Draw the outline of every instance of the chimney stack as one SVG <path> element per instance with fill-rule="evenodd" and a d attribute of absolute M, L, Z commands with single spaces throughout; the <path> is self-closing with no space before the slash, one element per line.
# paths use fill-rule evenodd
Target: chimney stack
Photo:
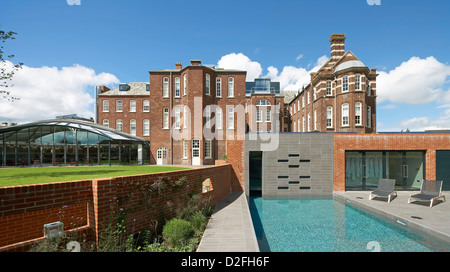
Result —
<path fill-rule="evenodd" d="M 182 68 L 182 63 L 180 62 L 178 62 L 175 64 L 176 70 L 181 70 Z"/>
<path fill-rule="evenodd" d="M 340 58 L 345 54 L 345 38 L 346 40 L 345 34 L 333 34 L 330 36 L 331 50 L 331 59 L 332 61 L 336 61 Z"/>
<path fill-rule="evenodd" d="M 196 66 L 197 66 L 201 65 L 201 61 L 199 60 L 191 60 L 191 65 Z"/>

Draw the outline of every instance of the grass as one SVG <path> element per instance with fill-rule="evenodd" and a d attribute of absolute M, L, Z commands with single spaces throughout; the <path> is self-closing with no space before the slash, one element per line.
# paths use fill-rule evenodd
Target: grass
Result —
<path fill-rule="evenodd" d="M 166 166 L 80 166 L 76 167 L 43 167 L 21 168 L 12 168 L 0 169 L 0 187 L 45 183 L 68 181 L 77 180 L 82 180 L 98 178 L 125 176 L 161 172 L 189 169 L 184 167 Z"/>

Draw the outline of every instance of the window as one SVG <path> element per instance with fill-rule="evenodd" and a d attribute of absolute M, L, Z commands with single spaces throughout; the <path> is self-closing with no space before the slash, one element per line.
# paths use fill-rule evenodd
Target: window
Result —
<path fill-rule="evenodd" d="M 293 122 L 293 132 L 296 132 L 297 128 L 296 127 L 296 122 Z"/>
<path fill-rule="evenodd" d="M 109 101 L 107 100 L 103 100 L 103 112 L 109 112 Z"/>
<path fill-rule="evenodd" d="M 204 145 L 204 150 L 205 158 L 211 158 L 211 140 L 205 140 Z"/>
<path fill-rule="evenodd" d="M 205 109 L 205 118 L 206 116 L 205 120 L 206 118 L 205 122 L 205 126 L 206 128 L 210 128 L 211 114 L 210 106 L 206 106 Z"/>
<path fill-rule="evenodd" d="M 183 140 L 183 159 L 188 159 L 188 142 L 187 140 Z"/>
<path fill-rule="evenodd" d="M 187 106 L 184 106 L 183 111 L 183 128 L 187 128 Z"/>
<path fill-rule="evenodd" d="M 332 80 L 331 82 L 330 80 L 326 82 L 326 94 L 327 96 L 331 96 L 332 94 Z"/>
<path fill-rule="evenodd" d="M 210 95 L 210 75 L 208 74 L 206 74 L 205 85 L 205 93 L 206 95 Z"/>
<path fill-rule="evenodd" d="M 234 97 L 234 79 L 235 78 L 231 77 L 229 78 L 228 79 L 228 96 L 230 97 Z"/>
<path fill-rule="evenodd" d="M 216 110 L 216 128 L 218 129 L 222 129 L 222 111 L 220 107 L 217 107 Z"/>
<path fill-rule="evenodd" d="M 168 129 L 169 127 L 169 108 L 163 108 L 163 129 Z"/>
<path fill-rule="evenodd" d="M 361 75 L 357 74 L 355 76 L 355 90 L 361 90 Z"/>
<path fill-rule="evenodd" d="M 150 84 L 146 84 L 146 91 L 149 92 L 150 92 Z"/>
<path fill-rule="evenodd" d="M 307 94 L 307 103 L 309 106 L 310 102 L 310 91 L 308 91 Z"/>
<path fill-rule="evenodd" d="M 177 107 L 175 109 L 175 123 L 174 128 L 176 129 L 180 129 L 181 125 L 180 121 L 181 123 L 180 109 L 181 108 Z"/>
<path fill-rule="evenodd" d="M 123 123 L 121 119 L 117 119 L 119 120 L 116 120 L 116 130 L 121 131 L 123 131 Z"/>
<path fill-rule="evenodd" d="M 356 102 L 355 105 L 355 125 L 361 125 L 361 121 L 362 121 L 361 117 L 362 111 L 362 106 L 361 102 Z"/>
<path fill-rule="evenodd" d="M 348 82 L 348 76 L 344 76 L 342 80 L 343 82 L 343 90 L 341 91 L 346 92 L 349 90 L 348 87 L 349 89 L 348 85 L 349 87 Z"/>
<path fill-rule="evenodd" d="M 183 77 L 183 95 L 186 95 L 187 93 L 187 77 L 186 73 Z"/>
<path fill-rule="evenodd" d="M 228 129 L 234 129 L 234 109 L 233 107 L 229 107 L 228 110 Z"/>
<path fill-rule="evenodd" d="M 136 112 L 136 101 L 134 100 L 130 100 L 130 112 Z"/>
<path fill-rule="evenodd" d="M 302 108 L 306 107 L 305 106 L 305 95 L 303 95 L 302 98 Z"/>
<path fill-rule="evenodd" d="M 108 119 L 104 119 L 103 122 L 103 126 L 108 127 L 109 127 L 109 120 Z"/>
<path fill-rule="evenodd" d="M 119 91 L 128 91 L 129 89 L 129 88 L 128 84 L 119 84 Z"/>
<path fill-rule="evenodd" d="M 149 125 L 149 120 L 147 119 L 146 118 L 143 122 L 143 135 L 145 136 L 149 136 L 149 131 L 150 131 L 149 127 L 150 123 Z"/>
<path fill-rule="evenodd" d="M 258 109 L 256 111 L 256 122 L 262 122 L 262 110 Z"/>
<path fill-rule="evenodd" d="M 366 80 L 366 91 L 368 96 L 372 95 L 371 94 L 371 88 L 370 84 L 371 84 L 369 80 Z"/>
<path fill-rule="evenodd" d="M 149 112 L 150 107 L 149 102 L 149 100 L 144 100 L 143 103 L 143 112 Z"/>
<path fill-rule="evenodd" d="M 269 106 L 272 104 L 266 99 L 260 99 L 257 103 L 256 105 L 259 106 Z"/>
<path fill-rule="evenodd" d="M 136 120 L 132 119 L 131 121 L 130 119 L 130 134 L 136 136 Z"/>
<path fill-rule="evenodd" d="M 181 78 L 177 77 L 175 79 L 175 97 L 180 97 L 180 79 Z"/>
<path fill-rule="evenodd" d="M 306 118 L 304 115 L 302 118 L 302 131 L 305 132 L 306 130 Z"/>
<path fill-rule="evenodd" d="M 297 108 L 299 112 L 300 109 L 300 100 L 297 100 Z"/>
<path fill-rule="evenodd" d="M 333 109 L 330 105 L 328 108 L 327 106 L 327 119 L 326 124 L 327 128 L 332 128 L 333 124 L 332 120 L 333 118 Z"/>
<path fill-rule="evenodd" d="M 219 77 L 217 78 L 216 79 L 216 95 L 217 97 L 221 97 L 221 78 Z"/>
<path fill-rule="evenodd" d="M 371 110 L 371 106 L 367 106 L 367 127 L 372 127 L 372 121 Z"/>
<path fill-rule="evenodd" d="M 308 118 L 307 123 L 308 121 L 307 128 L 308 133 L 309 132 L 311 128 L 311 116 L 309 112 L 307 118 Z"/>
<path fill-rule="evenodd" d="M 317 110 L 314 110 L 314 131 L 318 130 L 317 129 Z"/>
<path fill-rule="evenodd" d="M 314 97 L 313 101 L 315 101 L 317 98 L 317 89 L 318 88 L 314 87 L 313 92 L 313 97 Z"/>
<path fill-rule="evenodd" d="M 116 112 L 122 112 L 122 102 L 121 100 L 117 100 L 116 103 Z"/>
<path fill-rule="evenodd" d="M 266 109 L 266 122 L 271 122 L 271 112 L 270 108 L 268 109 Z"/>
<path fill-rule="evenodd" d="M 342 105 L 342 126 L 349 126 L 349 104 L 345 103 L 343 104 Z"/>
<path fill-rule="evenodd" d="M 293 111 L 294 115 L 297 111 L 296 108 L 296 104 L 294 102 Z"/>
<path fill-rule="evenodd" d="M 163 77 L 163 97 L 169 97 L 169 78 L 165 77 L 164 79 Z"/>
<path fill-rule="evenodd" d="M 302 132 L 301 131 L 300 119 L 297 119 L 297 128 L 298 132 Z"/>

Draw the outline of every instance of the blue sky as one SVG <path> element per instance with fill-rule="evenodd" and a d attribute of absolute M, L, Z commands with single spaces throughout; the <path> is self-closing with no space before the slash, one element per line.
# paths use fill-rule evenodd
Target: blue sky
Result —
<path fill-rule="evenodd" d="M 411 0 L 381 0 L 381 5 L 369 5 L 366 0 L 269 1 L 265 0 L 209 1 L 80 0 L 81 5 L 68 5 L 68 0 L 15 0 L 1 3 L 0 29 L 18 32 L 16 40 L 7 42 L 5 50 L 16 55 L 13 61 L 22 61 L 26 67 L 16 79 L 13 94 L 23 98 L 15 104 L 15 108 L 33 108 L 43 110 L 39 118 L 52 118 L 56 115 L 74 113 L 87 115 L 93 112 L 93 84 L 115 85 L 119 82 L 148 81 L 148 70 L 171 68 L 179 61 L 186 65 L 194 58 L 208 64 L 245 65 L 250 63 L 257 68 L 254 73 L 285 82 L 281 85 L 291 89 L 305 83 L 305 76 L 330 54 L 329 36 L 333 33 L 346 33 L 346 49 L 351 51 L 370 68 L 378 68 L 380 76 L 378 113 L 378 130 L 450 128 L 450 68 L 449 64 L 450 32 L 450 0 L 417 1 Z M 15 111 L 3 101 L 0 105 L 0 121 L 22 122 L 32 118 L 24 111 Z M 49 92 L 59 92 L 61 97 L 74 98 L 71 103 L 62 102 Z M 33 104 L 30 97 L 37 99 L 41 96 L 44 101 Z M 65 104 L 58 109 L 50 110 L 51 105 Z M 430 76 L 426 71 L 436 71 Z M 407 89 L 402 82 L 409 82 Z M 47 106 L 44 97 L 50 101 Z"/>

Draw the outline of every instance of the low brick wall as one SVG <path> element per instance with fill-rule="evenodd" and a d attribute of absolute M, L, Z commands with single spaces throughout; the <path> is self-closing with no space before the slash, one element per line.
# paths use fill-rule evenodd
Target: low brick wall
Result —
<path fill-rule="evenodd" d="M 224 165 L 152 174 L 78 181 L 7 187 L 0 188 L 0 243 L 0 252 L 9 251 L 26 251 L 30 245 L 43 238 L 43 224 L 62 221 L 66 231 L 78 231 L 86 234 L 86 238 L 96 242 L 102 229 L 107 226 L 112 214 L 125 216 L 128 232 L 138 232 L 141 228 L 156 224 L 161 227 L 167 218 L 174 216 L 177 210 L 187 205 L 190 195 L 199 194 L 204 199 L 210 200 L 210 204 L 214 205 L 230 193 L 233 171 L 230 164 Z M 161 194 L 148 194 L 151 184 L 164 179 L 170 184 L 183 178 L 184 183 L 179 187 L 170 187 Z M 210 178 L 212 191 L 202 194 L 202 183 L 206 178 Z"/>

